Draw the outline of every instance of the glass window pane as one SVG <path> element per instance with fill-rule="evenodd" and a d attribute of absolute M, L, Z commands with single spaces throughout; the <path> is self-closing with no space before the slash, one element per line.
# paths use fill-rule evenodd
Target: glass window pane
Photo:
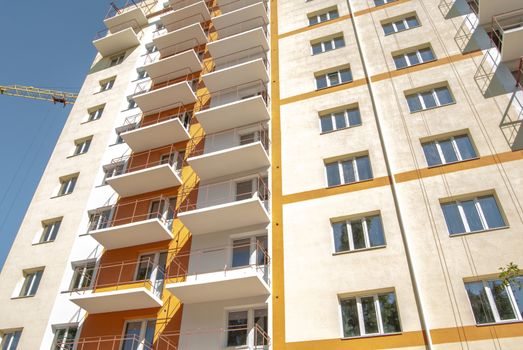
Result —
<path fill-rule="evenodd" d="M 378 333 L 378 328 L 375 305 L 373 297 L 365 297 L 361 299 L 361 303 L 363 315 L 364 327 L 364 334 L 371 334 Z"/>
<path fill-rule="evenodd" d="M 142 255 L 140 258 L 136 276 L 136 280 L 139 281 L 146 280 L 150 278 L 153 270 L 154 268 L 153 263 L 154 265 L 154 260 L 155 254 L 149 254 L 145 255 Z"/>
<path fill-rule="evenodd" d="M 350 126 L 360 125 L 361 123 L 361 118 L 359 109 L 352 109 L 347 111 L 349 123 Z"/>
<path fill-rule="evenodd" d="M 488 227 L 491 228 L 503 227 L 506 226 L 502 216 L 497 205 L 496 199 L 492 196 L 482 197 L 478 198 L 483 214 L 487 222 Z"/>
<path fill-rule="evenodd" d="M 34 275 L 33 279 L 32 286 L 30 286 L 29 294 L 27 295 L 35 295 L 38 289 L 38 287 L 42 277 L 42 271 L 37 271 Z"/>
<path fill-rule="evenodd" d="M 248 181 L 244 181 L 238 182 L 236 184 L 236 200 L 238 201 L 252 198 L 254 192 L 253 189 L 253 181 L 251 180 L 246 180 Z"/>
<path fill-rule="evenodd" d="M 327 20 L 328 18 L 327 16 L 329 15 L 326 13 L 324 14 L 320 14 L 319 17 L 320 18 L 319 22 L 323 22 Z"/>
<path fill-rule="evenodd" d="M 422 145 L 425 156 L 428 166 L 433 166 L 442 164 L 436 145 L 434 142 L 429 142 Z"/>
<path fill-rule="evenodd" d="M 340 82 L 338 72 L 334 72 L 332 73 L 328 73 L 327 76 L 329 86 L 332 86 L 340 84 Z"/>
<path fill-rule="evenodd" d="M 344 39 L 343 37 L 338 37 L 334 39 L 335 46 L 336 48 L 340 48 L 345 46 Z"/>
<path fill-rule="evenodd" d="M 385 242 L 383 228 L 380 216 L 379 215 L 373 216 L 366 219 L 367 228 L 369 237 L 369 242 L 371 247 L 380 246 L 385 245 Z"/>
<path fill-rule="evenodd" d="M 322 52 L 322 47 L 321 43 L 316 44 L 312 45 L 312 52 L 313 54 L 317 54 Z"/>
<path fill-rule="evenodd" d="M 364 156 L 356 158 L 356 160 L 358 171 L 359 180 L 361 181 L 370 179 L 372 178 L 372 174 L 369 157 L 367 156 Z"/>
<path fill-rule="evenodd" d="M 421 93 L 421 96 L 425 105 L 425 108 L 429 108 L 436 107 L 437 105 L 433 94 L 432 91 L 428 91 L 430 92 L 425 92 Z"/>
<path fill-rule="evenodd" d="M 146 345 L 151 346 L 153 345 L 154 339 L 155 329 L 156 325 L 156 321 L 154 320 L 150 320 L 148 321 L 147 322 L 145 336 L 145 337 L 144 341 Z"/>
<path fill-rule="evenodd" d="M 403 21 L 403 20 L 399 21 L 398 21 L 394 23 L 396 25 L 397 31 L 402 31 L 406 29 L 405 25 Z"/>
<path fill-rule="evenodd" d="M 384 333 L 393 333 L 401 331 L 399 319 L 399 315 L 397 310 L 395 293 L 387 293 L 389 294 L 380 295 L 378 296 L 383 327 Z"/>
<path fill-rule="evenodd" d="M 506 289 L 501 280 L 497 280 L 493 281 L 487 281 L 488 285 L 492 293 L 494 300 L 499 316 L 501 320 L 511 320 L 516 318 L 513 308 Z"/>
<path fill-rule="evenodd" d="M 354 249 L 362 249 L 366 247 L 362 222 L 359 220 L 349 223 L 351 224 L 351 228 L 354 247 Z"/>
<path fill-rule="evenodd" d="M 241 346 L 247 344 L 247 335 L 248 315 L 247 311 L 240 311 L 238 312 L 229 312 L 228 317 L 227 346 Z"/>
<path fill-rule="evenodd" d="M 341 78 L 341 82 L 343 83 L 352 81 L 352 75 L 350 70 L 349 69 L 345 69 L 340 71 Z"/>
<path fill-rule="evenodd" d="M 472 145 L 468 136 L 466 135 L 462 135 L 464 136 L 459 136 L 454 138 L 462 159 L 467 159 L 476 158 L 476 153 Z"/>
<path fill-rule="evenodd" d="M 321 127 L 321 131 L 324 132 L 330 131 L 334 130 L 331 116 L 329 115 L 330 116 L 325 116 L 320 118 Z"/>
<path fill-rule="evenodd" d="M 410 64 L 411 65 L 415 65 L 420 63 L 416 52 L 412 53 L 407 53 L 407 56 L 409 60 Z"/>
<path fill-rule="evenodd" d="M 519 277 L 514 277 L 510 282 L 510 286 L 512 290 L 513 295 L 514 295 L 517 306 L 518 307 L 520 316 L 523 318 L 523 276 L 517 276 Z"/>
<path fill-rule="evenodd" d="M 456 203 L 445 203 L 447 204 L 442 204 L 442 208 L 447 226 L 450 234 L 464 233 L 465 229 Z"/>
<path fill-rule="evenodd" d="M 346 222 L 342 222 L 338 223 L 333 223 L 332 226 L 333 231 L 335 248 L 335 252 L 347 251 L 350 250 L 350 249 L 347 230 L 347 226 Z"/>
<path fill-rule="evenodd" d="M 463 209 L 467 222 L 471 231 L 474 231 L 483 230 L 484 228 L 482 224 L 475 204 L 473 200 L 468 200 L 470 201 L 465 201 L 461 202 L 461 205 Z"/>
<path fill-rule="evenodd" d="M 250 237 L 245 239 L 235 240 L 233 243 L 233 252 L 232 267 L 236 267 L 245 266 L 249 265 L 250 255 Z"/>
<path fill-rule="evenodd" d="M 419 25 L 419 22 L 416 17 L 413 16 L 406 19 L 406 21 L 408 25 L 409 28 L 411 28 L 415 27 Z"/>
<path fill-rule="evenodd" d="M 385 4 L 385 0 L 374 0 L 375 6 L 379 6 Z"/>
<path fill-rule="evenodd" d="M 326 51 L 329 51 L 333 49 L 334 47 L 333 48 L 333 43 L 331 41 L 327 41 L 323 43 L 324 47 L 325 52 Z"/>
<path fill-rule="evenodd" d="M 122 350 L 137 350 L 140 344 L 140 335 L 142 322 L 138 321 L 136 322 L 128 322 L 126 328 L 123 343 Z"/>
<path fill-rule="evenodd" d="M 317 89 L 327 88 L 327 80 L 325 75 L 321 75 L 316 77 L 316 83 Z"/>
<path fill-rule="evenodd" d="M 309 17 L 309 25 L 313 25 L 318 23 L 318 19 L 317 16 L 311 16 L 313 17 Z"/>
<path fill-rule="evenodd" d="M 326 167 L 328 183 L 328 186 L 332 186 L 339 185 L 341 182 L 338 165 L 337 161 L 336 163 L 327 164 Z"/>
<path fill-rule="evenodd" d="M 421 103 L 417 94 L 413 94 L 415 95 L 411 95 L 407 96 L 407 100 L 410 112 L 414 112 L 418 111 L 422 109 L 422 107 Z"/>
<path fill-rule="evenodd" d="M 404 56 L 405 55 L 399 55 L 393 57 L 395 64 L 396 68 L 399 69 L 404 68 L 408 66 L 407 62 Z"/>
<path fill-rule="evenodd" d="M 475 282 L 471 283 L 466 283 L 465 285 L 467 292 L 472 308 L 475 319 L 477 324 L 491 323 L 495 321 L 488 300 L 483 284 L 483 282 Z"/>
<path fill-rule="evenodd" d="M 344 112 L 337 112 L 339 113 L 335 113 L 334 116 L 336 124 L 336 129 L 338 129 L 345 128 L 346 126 L 345 116 Z"/>
<path fill-rule="evenodd" d="M 442 152 L 445 159 L 445 163 L 450 163 L 458 161 L 458 159 L 451 141 L 450 139 L 448 140 L 443 140 L 438 142 Z"/>
<path fill-rule="evenodd" d="M 394 33 L 394 28 L 392 24 L 393 23 L 383 24 L 383 28 L 385 35 L 387 35 L 393 33 Z"/>
<path fill-rule="evenodd" d="M 453 103 L 453 99 L 448 88 L 446 87 L 441 88 L 435 89 L 436 94 L 441 105 L 443 105 Z"/>
<path fill-rule="evenodd" d="M 352 160 L 348 160 L 341 163 L 342 164 L 342 168 L 344 180 L 343 183 L 352 183 L 356 181 L 353 164 L 352 165 Z"/>
<path fill-rule="evenodd" d="M 419 52 L 423 62 L 426 62 L 434 60 L 435 58 L 431 49 L 429 48 L 423 48 L 425 49 L 420 49 Z"/>
<path fill-rule="evenodd" d="M 269 331 L 268 330 L 268 316 L 267 309 L 260 309 L 258 310 L 254 310 L 254 322 L 259 328 L 265 332 Z M 259 332 L 255 331 L 255 344 L 258 345 L 268 345 L 268 339 L 265 338 L 261 332 Z"/>
<path fill-rule="evenodd" d="M 329 15 L 330 19 L 334 19 L 339 17 L 338 11 L 337 10 L 333 10 L 329 12 Z"/>
<path fill-rule="evenodd" d="M 356 299 L 350 299 L 346 300 L 343 300 L 340 302 L 341 306 L 342 317 L 343 329 L 343 333 L 344 337 L 352 337 L 361 335 L 359 323 L 358 318 L 357 306 Z"/>

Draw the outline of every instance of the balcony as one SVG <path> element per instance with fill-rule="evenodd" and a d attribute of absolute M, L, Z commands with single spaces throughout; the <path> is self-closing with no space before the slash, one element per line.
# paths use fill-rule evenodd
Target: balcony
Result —
<path fill-rule="evenodd" d="M 492 31 L 491 36 L 492 40 L 499 50 L 501 54 L 501 62 L 508 62 L 518 60 L 523 54 L 523 8 L 519 8 L 521 9 L 498 15 L 492 17 Z M 481 1 L 480 6 L 484 3 Z M 520 6 L 523 5 L 520 1 Z"/>
<path fill-rule="evenodd" d="M 114 33 L 108 30 L 105 30 L 98 32 L 93 42 L 93 44 L 97 50 L 103 57 L 107 57 L 126 50 L 130 48 L 138 46 L 140 43 L 140 39 L 143 33 L 141 31 L 139 36 L 133 28 L 128 28 Z"/>
<path fill-rule="evenodd" d="M 213 57 L 222 57 L 246 50 L 253 47 L 262 47 L 265 52 L 269 50 L 268 38 L 265 27 L 259 27 L 245 32 L 227 37 L 226 38 L 210 42 L 207 47 Z"/>
<path fill-rule="evenodd" d="M 190 49 L 161 60 L 145 65 L 144 68 L 148 75 L 155 84 L 160 83 L 177 78 L 184 75 L 198 72 L 202 70 L 202 62 L 194 50 Z M 148 55 L 146 60 L 153 61 L 152 57 Z"/>
<path fill-rule="evenodd" d="M 270 143 L 268 130 L 265 123 L 259 123 L 242 127 L 211 134 L 198 138 L 191 139 L 191 151 L 187 160 L 188 163 L 196 173 L 201 180 L 207 180 L 220 177 L 249 171 L 253 171 L 270 166 L 269 151 L 269 147 Z"/>
<path fill-rule="evenodd" d="M 82 289 L 76 289 L 70 292 L 70 301 L 82 308 L 90 314 L 116 312 L 149 308 L 157 308 L 163 305 L 161 297 L 163 289 L 165 272 L 163 268 L 149 260 L 141 259 L 142 260 L 127 261 L 115 263 L 102 264 L 95 268 L 83 270 L 84 278 L 88 280 L 95 276 L 94 281 L 89 281 L 89 287 Z"/>
<path fill-rule="evenodd" d="M 216 2 L 217 6 L 215 6 L 215 10 L 219 10 L 220 14 L 224 14 L 252 5 L 259 3 L 263 4 L 267 10 L 267 0 L 217 0 Z"/>
<path fill-rule="evenodd" d="M 178 159 L 179 155 L 176 149 L 171 145 L 143 152 L 135 153 L 129 156 L 125 156 L 113 159 L 110 166 L 116 169 L 105 181 L 122 197 L 127 197 L 182 185 L 181 174 L 181 169 L 183 160 Z"/>
<path fill-rule="evenodd" d="M 125 120 L 124 125 L 130 125 L 133 127 L 129 131 L 122 133 L 121 136 L 133 152 L 140 152 L 156 148 L 167 145 L 189 140 L 190 136 L 188 130 L 192 114 L 192 110 L 187 110 L 184 106 L 176 105 L 164 107 L 161 111 L 147 115 L 140 114 L 129 117 Z"/>
<path fill-rule="evenodd" d="M 172 229 L 172 225 L 175 215 L 175 198 L 159 197 L 130 201 L 121 200 L 119 203 L 92 216 L 89 228 L 90 235 L 107 250 L 115 249 L 169 240 L 173 239 Z"/>
<path fill-rule="evenodd" d="M 164 58 L 171 55 L 182 52 L 200 45 L 204 45 L 208 42 L 207 35 L 200 23 L 196 23 L 177 30 L 153 38 L 153 42 L 159 51 L 162 57 Z"/>
<path fill-rule="evenodd" d="M 160 20 L 169 33 L 171 32 L 185 27 L 197 23 L 201 23 L 209 21 L 211 18 L 209 10 L 207 4 L 202 0 L 178 9 L 166 14 L 161 16 Z"/>
<path fill-rule="evenodd" d="M 219 131 L 230 129 L 259 122 L 266 121 L 270 118 L 268 107 L 270 100 L 267 91 L 266 84 L 261 81 L 256 81 L 223 90 L 214 92 L 200 96 L 201 109 L 195 115 L 206 133 L 215 133 Z"/>
<path fill-rule="evenodd" d="M 197 99 L 195 94 L 197 81 L 192 78 L 194 78 L 194 74 L 187 74 L 186 76 L 179 78 L 165 81 L 159 84 L 152 85 L 150 80 L 137 85 L 133 99 L 141 110 L 146 114 L 152 113 L 174 104 L 187 105 L 194 103 Z M 193 79 L 191 82 L 187 80 Z"/>
<path fill-rule="evenodd" d="M 265 3 L 258 3 L 229 12 L 226 13 L 213 18 L 213 25 L 218 35 L 218 39 L 221 39 L 260 27 L 266 26 L 269 22 Z"/>
<path fill-rule="evenodd" d="M 112 2 L 104 20 L 104 23 L 109 30 L 114 33 L 131 27 L 134 28 L 140 28 L 147 25 L 148 23 L 147 15 L 150 14 L 156 4 L 157 0 L 151 1 L 146 1 L 123 0 Z"/>
<path fill-rule="evenodd" d="M 267 180 L 257 175 L 255 177 L 251 177 L 204 185 L 182 191 L 183 201 L 179 208 L 178 217 L 193 235 L 197 235 L 223 231 L 250 226 L 269 223 L 270 219 L 269 212 L 269 201 L 270 193 L 267 186 Z"/>

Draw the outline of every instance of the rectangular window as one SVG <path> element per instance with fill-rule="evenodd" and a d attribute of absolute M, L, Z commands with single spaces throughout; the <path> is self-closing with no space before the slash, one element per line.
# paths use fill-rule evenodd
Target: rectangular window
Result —
<path fill-rule="evenodd" d="M 343 35 L 340 35 L 333 38 L 319 41 L 315 43 L 311 43 L 311 48 L 313 56 L 314 55 L 325 52 L 340 48 L 345 46 Z"/>
<path fill-rule="evenodd" d="M 116 78 L 117 77 L 113 77 L 99 82 L 100 88 L 100 92 L 111 90 L 113 86 Z"/>
<path fill-rule="evenodd" d="M 60 188 L 57 195 L 60 196 L 70 194 L 72 193 L 75 187 L 78 178 L 77 174 L 73 176 L 68 176 L 60 179 Z"/>
<path fill-rule="evenodd" d="M 317 90 L 346 83 L 351 82 L 353 78 L 352 79 L 352 74 L 349 68 L 338 70 L 315 76 L 316 82 L 316 86 Z"/>
<path fill-rule="evenodd" d="M 88 120 L 86 121 L 92 121 L 100 119 L 103 113 L 103 112 L 105 105 L 97 107 L 96 107 L 88 111 L 89 115 L 88 116 Z"/>
<path fill-rule="evenodd" d="M 374 0 L 374 3 L 376 7 L 379 6 L 385 5 L 385 4 L 394 2 L 397 0 Z"/>
<path fill-rule="evenodd" d="M 365 180 L 372 179 L 372 172 L 370 164 L 369 157 L 367 155 L 326 164 L 325 165 L 327 175 L 328 185 L 329 187 L 343 184 L 347 184 Z"/>
<path fill-rule="evenodd" d="M 417 93 L 407 95 L 406 97 L 410 112 L 412 113 L 423 110 L 426 110 L 451 104 L 455 102 L 448 87 L 445 86 L 437 88 L 424 91 Z"/>
<path fill-rule="evenodd" d="M 104 166 L 103 168 L 104 174 L 104 178 L 102 184 L 102 185 L 106 185 L 107 183 L 107 179 L 111 178 L 112 177 L 124 174 L 126 169 L 126 163 L 124 162 L 119 162 L 117 163 L 112 163 Z"/>
<path fill-rule="evenodd" d="M 91 230 L 98 230 L 106 228 L 109 226 L 112 212 L 111 209 L 104 209 L 100 208 L 95 211 L 90 213 L 89 218 L 90 225 L 89 228 Z"/>
<path fill-rule="evenodd" d="M 12 331 L 6 332 L 2 334 L 1 347 L 2 350 L 16 350 L 21 336 L 22 331 L 20 330 L 15 330 L 17 331 Z"/>
<path fill-rule="evenodd" d="M 428 47 L 423 48 L 407 52 L 393 56 L 394 61 L 397 69 L 400 69 L 424 63 L 435 60 L 435 57 L 431 48 Z"/>
<path fill-rule="evenodd" d="M 457 234 L 475 232 L 498 228 L 507 226 L 498 207 L 496 199 L 491 195 L 465 200 L 445 203 L 441 204 L 444 216 L 448 229 L 450 235 Z"/>
<path fill-rule="evenodd" d="M 504 285 L 503 281 L 496 279 L 465 283 L 465 286 L 475 319 L 476 324 L 498 323 L 510 321 L 523 321 L 523 276 L 518 276 L 511 279 L 508 285 Z"/>
<path fill-rule="evenodd" d="M 374 215 L 345 221 L 332 223 L 332 227 L 334 239 L 334 244 L 335 252 L 342 252 L 359 250 L 373 247 L 384 246 L 385 242 L 381 219 L 379 215 Z"/>
<path fill-rule="evenodd" d="M 331 10 L 325 10 L 325 11 L 318 14 L 310 15 L 308 15 L 309 25 L 311 26 L 316 24 L 334 19 L 339 17 L 339 14 L 337 9 L 333 9 Z"/>
<path fill-rule="evenodd" d="M 335 130 L 344 129 L 350 127 L 361 125 L 361 119 L 360 112 L 358 108 L 353 108 L 331 113 L 324 115 L 320 116 L 320 120 L 321 132 L 327 132 Z"/>
<path fill-rule="evenodd" d="M 399 317 L 396 302 L 396 297 L 393 291 L 388 293 L 380 294 L 362 297 L 358 297 L 343 299 L 340 302 L 342 318 L 343 332 L 343 337 L 357 337 L 369 335 L 375 335 L 401 332 Z"/>
<path fill-rule="evenodd" d="M 420 26 L 420 22 L 415 15 L 407 17 L 395 21 L 382 24 L 385 35 L 396 33 L 414 28 Z"/>
<path fill-rule="evenodd" d="M 93 261 L 86 262 L 74 264 L 74 269 L 73 276 L 70 287 L 70 291 L 81 290 L 89 289 L 92 285 L 95 270 L 96 262 Z"/>
<path fill-rule="evenodd" d="M 148 74 L 146 70 L 144 69 L 138 69 L 137 72 L 137 80 L 139 80 L 144 79 L 148 77 Z"/>
<path fill-rule="evenodd" d="M 50 242 L 54 241 L 55 240 L 61 224 L 61 219 L 57 219 L 59 220 L 44 222 L 46 223 L 42 223 L 43 227 L 43 231 L 39 241 L 39 243 Z"/>
<path fill-rule="evenodd" d="M 39 270 L 35 271 L 34 270 L 29 272 L 24 272 L 24 280 L 19 296 L 22 297 L 34 296 L 36 293 L 43 274 L 43 270 Z"/>
<path fill-rule="evenodd" d="M 125 57 L 125 53 L 119 55 L 111 57 L 110 66 L 110 67 L 118 65 L 122 63 Z"/>
<path fill-rule="evenodd" d="M 91 145 L 92 137 L 89 137 L 91 138 L 77 140 L 73 143 L 75 143 L 75 149 L 73 155 L 80 155 L 88 152 L 90 145 Z"/>
<path fill-rule="evenodd" d="M 77 331 L 77 326 L 69 326 L 65 327 L 56 328 L 54 332 L 55 336 L 53 341 L 52 350 L 74 350 L 74 342 L 76 337 Z"/>
<path fill-rule="evenodd" d="M 137 103 L 135 102 L 134 98 L 130 97 L 127 98 L 128 104 L 127 109 L 133 109 L 137 107 Z"/>
<path fill-rule="evenodd" d="M 469 135 L 459 135 L 444 139 L 427 142 L 422 144 L 423 149 L 428 166 L 435 166 L 445 164 L 453 163 L 475 158 L 477 157 L 476 153 L 468 136 Z"/>

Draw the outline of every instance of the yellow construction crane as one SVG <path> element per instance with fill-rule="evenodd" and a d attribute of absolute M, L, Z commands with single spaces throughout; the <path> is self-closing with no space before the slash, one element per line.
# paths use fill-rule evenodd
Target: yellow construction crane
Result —
<path fill-rule="evenodd" d="M 55 103 L 53 104 L 59 103 L 64 105 L 64 108 L 68 104 L 74 104 L 75 101 L 78 95 L 74 93 L 45 89 L 35 87 L 18 85 L 14 85 L 4 86 L 0 85 L 0 94 L 4 95 L 22 97 L 31 99 L 49 101 Z"/>

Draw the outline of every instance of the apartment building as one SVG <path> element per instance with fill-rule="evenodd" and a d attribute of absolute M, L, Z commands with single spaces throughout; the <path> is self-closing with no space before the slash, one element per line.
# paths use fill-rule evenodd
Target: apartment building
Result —
<path fill-rule="evenodd" d="M 93 43 L 98 52 L 42 178 L 0 276 L 0 336 L 2 349 L 158 350 L 191 349 L 521 349 L 523 345 L 523 277 L 517 273 L 503 280 L 499 271 L 511 263 L 523 267 L 523 150 L 523 59 L 523 2 L 519 0 L 286 0 L 175 0 L 162 2 L 129 0 L 112 4 Z"/>

